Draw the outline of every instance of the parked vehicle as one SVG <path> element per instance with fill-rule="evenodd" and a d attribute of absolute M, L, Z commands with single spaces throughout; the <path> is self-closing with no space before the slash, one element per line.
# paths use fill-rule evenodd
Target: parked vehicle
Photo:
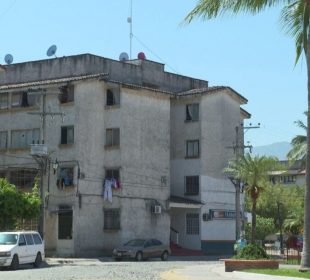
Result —
<path fill-rule="evenodd" d="M 163 244 L 159 240 L 153 239 L 134 239 L 126 243 L 121 247 L 113 249 L 113 255 L 114 259 L 118 261 L 125 258 L 130 258 L 135 259 L 138 261 L 142 261 L 143 259 L 159 257 L 164 261 L 166 261 L 171 252 L 169 246 Z"/>
<path fill-rule="evenodd" d="M 36 267 L 39 267 L 44 259 L 45 258 L 44 243 L 38 232 L 30 231 L 19 231 L 17 232 L 0 232 L 0 267 L 9 267 L 14 270 L 18 269 L 20 264 L 32 264 Z"/>
<path fill-rule="evenodd" d="M 302 250 L 303 246 L 303 237 L 298 235 L 293 235 L 289 237 L 286 242 L 287 248 L 291 248 L 295 249 Z"/>

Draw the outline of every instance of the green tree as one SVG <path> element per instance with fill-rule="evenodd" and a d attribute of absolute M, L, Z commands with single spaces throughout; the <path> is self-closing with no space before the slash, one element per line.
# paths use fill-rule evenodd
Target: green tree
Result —
<path fill-rule="evenodd" d="M 304 167 L 306 166 L 307 148 L 307 136 L 305 135 L 298 135 L 293 138 L 291 142 L 292 148 L 287 155 L 288 159 L 293 162 L 300 159 L 302 162 L 302 166 Z M 306 134 L 307 132 L 307 126 L 300 120 L 294 122 L 301 128 L 305 131 Z M 307 111 L 303 113 L 307 116 Z"/>
<path fill-rule="evenodd" d="M 278 6 L 282 8 L 281 19 L 283 26 L 287 33 L 293 37 L 295 41 L 296 51 L 296 63 L 297 63 L 302 53 L 305 52 L 307 66 L 308 88 L 308 106 L 307 111 L 310 112 L 310 30 L 309 26 L 310 8 L 310 0 L 226 0 L 199 0 L 196 6 L 188 15 L 185 20 L 190 23 L 195 18 L 201 18 L 204 20 L 211 19 L 226 13 L 236 14 L 241 13 L 245 13 L 256 14 L 267 8 Z M 304 236 L 303 251 L 301 265 L 302 270 L 310 270 L 310 153 L 307 153 L 306 166 L 306 186 L 305 197 L 304 220 Z M 308 115 L 307 120 L 307 135 L 310 135 L 310 119 Z M 307 138 L 307 151 L 310 151 L 310 137 Z"/>
<path fill-rule="evenodd" d="M 235 178 L 241 180 L 245 185 L 245 191 L 247 195 L 251 198 L 252 207 L 251 211 L 252 215 L 252 226 L 251 243 L 254 243 L 256 236 L 256 216 L 257 200 L 260 194 L 264 189 L 265 185 L 269 182 L 269 172 L 274 169 L 278 165 L 278 161 L 276 158 L 263 156 L 261 157 L 258 156 L 252 157 L 249 153 L 237 160 L 230 162 L 228 167 L 224 171 L 224 172 L 232 174 Z"/>
<path fill-rule="evenodd" d="M 256 227 L 257 227 L 256 235 L 256 239 L 259 240 L 263 241 L 265 237 L 269 234 L 271 234 L 275 233 L 276 229 L 275 227 L 274 220 L 271 218 L 267 218 L 257 215 L 257 223 Z M 250 239 L 251 237 L 251 235 L 252 227 L 250 223 L 248 223 L 245 228 L 245 235 L 246 239 Z"/>
<path fill-rule="evenodd" d="M 26 193 L 19 191 L 15 186 L 11 184 L 5 179 L 0 179 L 0 230 L 15 229 L 18 219 L 29 219 L 33 218 L 38 217 L 40 211 L 40 207 L 41 201 L 38 194 L 36 185 L 31 193 Z"/>

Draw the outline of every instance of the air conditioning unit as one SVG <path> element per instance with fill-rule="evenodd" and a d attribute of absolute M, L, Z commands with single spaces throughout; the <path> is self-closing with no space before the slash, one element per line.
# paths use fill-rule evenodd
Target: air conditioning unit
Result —
<path fill-rule="evenodd" d="M 152 213 L 157 214 L 161 214 L 161 205 L 154 205 L 152 208 Z"/>
<path fill-rule="evenodd" d="M 31 148 L 30 154 L 34 156 L 47 156 L 48 154 L 48 150 L 46 145 L 42 144 L 33 144 L 32 143 Z"/>

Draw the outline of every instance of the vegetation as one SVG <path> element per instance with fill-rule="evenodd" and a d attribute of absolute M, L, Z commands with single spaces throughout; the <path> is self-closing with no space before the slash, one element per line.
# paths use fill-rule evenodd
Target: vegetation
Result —
<path fill-rule="evenodd" d="M 264 239 L 267 235 L 272 234 L 276 232 L 276 228 L 274 222 L 275 221 L 271 218 L 268 218 L 257 216 L 257 220 L 256 221 L 257 223 L 256 240 L 264 240 Z M 248 223 L 245 228 L 245 236 L 246 240 L 250 240 L 251 236 L 251 230 L 252 228 L 250 223 Z"/>
<path fill-rule="evenodd" d="M 188 15 L 185 20 L 190 23 L 195 18 L 201 18 L 205 20 L 211 19 L 223 14 L 228 13 L 234 14 L 245 13 L 256 14 L 266 9 L 278 6 L 282 8 L 281 17 L 282 24 L 286 32 L 294 38 L 296 49 L 296 59 L 295 63 L 297 63 L 302 53 L 304 52 L 306 57 L 308 82 L 308 105 L 307 112 L 310 112 L 310 30 L 309 26 L 310 16 L 310 0 L 299 0 L 289 1 L 275 0 L 271 1 L 263 0 L 229 0 L 225 1 L 203 0 L 198 0 L 198 4 L 196 6 Z M 310 176 L 307 176 L 306 183 L 304 213 L 304 241 L 301 268 L 305 270 L 310 270 Z M 306 163 L 306 173 L 310 175 L 310 153 L 307 152 Z M 310 119 L 307 113 L 307 135 L 310 135 Z M 307 150 L 310 151 L 310 140 L 308 137 L 307 142 Z M 253 226 L 253 230 L 255 233 L 255 223 Z"/>
<path fill-rule="evenodd" d="M 39 216 L 40 210 L 41 201 L 39 197 L 38 190 L 37 186 L 35 185 L 31 193 L 20 192 L 15 186 L 11 184 L 5 179 L 0 178 L 0 230 L 4 230 L 15 229 L 16 226 L 19 219 L 30 219 L 35 218 Z"/>
<path fill-rule="evenodd" d="M 231 161 L 228 166 L 224 171 L 231 174 L 236 178 L 240 180 L 245 183 L 245 191 L 247 195 L 251 198 L 252 207 L 251 211 L 252 215 L 252 222 L 251 243 L 254 243 L 256 238 L 256 216 L 257 200 L 260 194 L 264 189 L 265 185 L 269 182 L 269 172 L 274 169 L 278 165 L 278 161 L 276 158 L 263 156 L 261 157 L 257 156 L 253 157 L 249 154 L 246 155 L 235 161 Z"/>
<path fill-rule="evenodd" d="M 294 122 L 298 125 L 297 126 L 301 128 L 305 131 L 305 135 L 298 135 L 293 138 L 291 142 L 292 148 L 287 155 L 288 159 L 289 159 L 293 162 L 297 160 L 301 160 L 302 162 L 302 166 L 305 167 L 306 165 L 307 145 L 307 135 L 306 137 L 307 131 L 307 125 L 306 125 L 300 120 Z M 307 111 L 303 113 L 307 116 Z"/>
<path fill-rule="evenodd" d="M 304 188 L 299 186 L 291 186 L 289 187 L 278 184 L 274 185 L 270 183 L 266 185 L 264 191 L 258 200 L 257 205 L 257 215 L 266 218 L 272 218 L 277 232 L 284 232 L 290 234 L 301 234 L 303 231 L 303 220 L 304 198 Z M 251 204 L 248 201 L 247 204 Z"/>
<path fill-rule="evenodd" d="M 238 259 L 245 259 L 249 260 L 260 259 L 269 259 L 269 257 L 264 249 L 260 246 L 256 244 L 249 244 L 240 250 L 240 252 L 233 258 Z"/>
<path fill-rule="evenodd" d="M 260 274 L 275 275 L 279 276 L 296 277 L 305 278 L 309 279 L 310 277 L 310 271 L 306 272 L 301 272 L 296 269 L 250 269 L 248 270 L 244 270 L 244 272 L 256 273 Z"/>

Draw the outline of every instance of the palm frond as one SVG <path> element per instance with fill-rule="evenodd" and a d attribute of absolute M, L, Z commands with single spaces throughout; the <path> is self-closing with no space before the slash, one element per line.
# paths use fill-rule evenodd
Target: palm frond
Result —
<path fill-rule="evenodd" d="M 293 37 L 295 39 L 296 51 L 296 59 L 295 64 L 297 63 L 303 51 L 306 53 L 307 49 L 307 41 L 309 22 L 309 7 L 306 3 L 306 1 L 296 0 L 286 5 L 282 10 L 280 19 L 286 33 Z"/>
<path fill-rule="evenodd" d="M 254 14 L 258 13 L 266 8 L 274 6 L 281 4 L 287 4 L 290 0 L 228 0 L 199 0 L 196 6 L 185 18 L 185 22 L 189 23 L 195 18 L 201 18 L 205 20 L 217 17 L 218 15 L 222 15 L 226 13 L 237 14 L 241 12 Z"/>

